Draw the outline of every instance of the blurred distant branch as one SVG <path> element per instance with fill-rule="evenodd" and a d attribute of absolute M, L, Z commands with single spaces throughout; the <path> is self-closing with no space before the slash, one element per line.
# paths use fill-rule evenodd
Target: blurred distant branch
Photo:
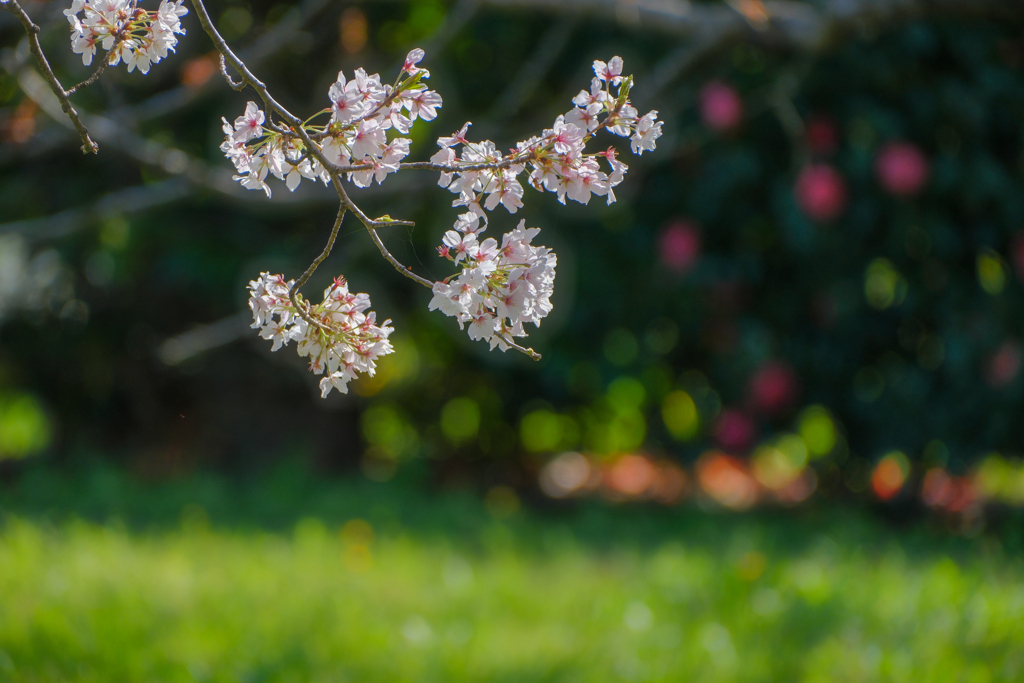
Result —
<path fill-rule="evenodd" d="M 154 184 L 129 188 L 109 193 L 91 205 L 71 208 L 42 218 L 9 222 L 0 224 L 0 234 L 15 233 L 34 239 L 51 239 L 65 236 L 94 221 L 111 217 L 140 211 L 172 202 L 187 196 L 193 191 L 192 185 L 182 178 L 172 178 Z"/>
<path fill-rule="evenodd" d="M 551 13 L 599 16 L 616 20 L 620 23 L 636 25 L 660 33 L 683 35 L 713 35 L 720 36 L 753 30 L 768 31 L 776 37 L 808 47 L 816 47 L 829 37 L 829 32 L 844 23 L 870 20 L 881 21 L 941 13 L 997 15 L 1020 19 L 1020 10 L 1023 4 L 1020 0 L 825 0 L 815 3 L 792 0 L 734 0 L 726 4 L 699 3 L 686 0 L 478 0 L 484 6 L 513 9 L 546 11 Z"/>
<path fill-rule="evenodd" d="M 732 0 L 724 4 L 703 3 L 686 0 L 478 0 L 482 6 L 513 10 L 540 11 L 554 14 L 604 18 L 658 33 L 690 38 L 656 67 L 653 82 L 644 99 L 649 101 L 677 77 L 707 54 L 730 42 L 741 39 L 753 40 L 773 45 L 820 49 L 847 30 L 919 17 L 941 15 L 995 17 L 1017 22 L 1024 22 L 1024 0 L 824 0 L 814 3 L 791 0 Z"/>
<path fill-rule="evenodd" d="M 525 62 L 512 79 L 492 109 L 491 118 L 505 122 L 515 116 L 543 77 L 555 62 L 567 44 L 577 21 L 576 16 L 567 16 L 552 24 L 541 38 L 531 58 Z"/>
<path fill-rule="evenodd" d="M 251 312 L 246 311 L 226 317 L 216 322 L 201 326 L 165 340 L 157 349 L 157 355 L 162 362 L 168 365 L 177 365 L 204 352 L 230 343 L 247 334 L 250 330 Z"/>
<path fill-rule="evenodd" d="M 96 80 L 103 69 L 102 65 L 90 78 L 68 91 L 65 90 L 51 68 L 39 42 L 40 27 L 34 23 L 25 10 L 20 6 L 16 0 L 0 0 L 0 6 L 16 16 L 21 22 L 24 28 L 32 54 L 44 75 L 46 84 L 58 101 L 62 111 L 72 123 L 83 143 L 82 149 L 83 153 L 98 153 L 98 146 L 91 138 L 89 132 L 80 119 L 79 115 L 70 102 L 69 96 L 79 89 L 87 86 Z"/>

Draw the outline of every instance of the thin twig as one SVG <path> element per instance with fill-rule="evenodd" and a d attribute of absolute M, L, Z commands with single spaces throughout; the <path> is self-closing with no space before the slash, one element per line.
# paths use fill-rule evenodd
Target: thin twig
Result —
<path fill-rule="evenodd" d="M 319 266 L 331 252 L 347 209 L 343 204 L 339 210 L 328 240 L 322 252 L 310 265 L 306 270 L 293 284 L 289 293 L 289 297 L 303 319 L 309 324 L 322 330 L 327 330 L 326 326 L 312 318 L 309 314 L 300 297 L 300 289 L 308 280 Z"/>
<path fill-rule="evenodd" d="M 106 69 L 109 64 L 109 52 L 101 60 L 100 64 L 90 77 L 66 91 L 67 96 L 69 97 L 78 91 L 93 84 L 102 74 Z"/>
<path fill-rule="evenodd" d="M 38 64 L 44 75 L 51 90 L 60 102 L 62 110 L 71 120 L 83 143 L 82 149 L 83 153 L 98 153 L 99 147 L 91 138 L 87 129 L 80 119 L 78 114 L 68 99 L 68 95 L 53 72 L 42 50 L 38 37 L 40 29 L 16 0 L 0 0 L 0 5 L 19 18 L 27 35 L 31 50 Z"/>
<path fill-rule="evenodd" d="M 390 253 L 377 233 L 377 227 L 384 227 L 374 223 L 380 223 L 368 219 L 349 197 L 343 186 L 339 184 L 338 187 L 345 203 L 366 227 L 372 239 L 385 259 L 391 263 L 399 273 L 428 288 L 432 288 L 434 283 L 412 272 L 410 268 L 403 265 Z"/>
<path fill-rule="evenodd" d="M 220 73 L 231 88 L 236 91 L 241 91 L 245 86 L 244 82 L 235 82 L 228 73 L 224 55 L 220 53 Z"/>
<path fill-rule="evenodd" d="M 515 343 L 509 336 L 501 336 L 502 340 L 511 348 L 528 356 L 534 361 L 538 361 L 542 359 L 542 356 L 531 348 L 524 347 Z"/>

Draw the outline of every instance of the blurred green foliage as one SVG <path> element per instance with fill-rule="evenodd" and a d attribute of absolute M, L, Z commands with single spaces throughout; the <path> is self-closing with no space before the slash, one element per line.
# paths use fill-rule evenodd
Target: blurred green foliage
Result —
<path fill-rule="evenodd" d="M 49 421 L 37 399 L 30 395 L 22 394 L 0 396 L 0 460 L 21 458 L 38 453 L 48 446 L 51 438 L 51 428 Z"/>
<path fill-rule="evenodd" d="M 326 483 L 293 466 L 278 466 L 271 476 L 241 484 L 212 476 L 146 486 L 94 465 L 66 477 L 35 467 L 17 485 L 0 488 L 0 677 L 12 683 L 55 681 L 409 680 L 416 681 L 694 680 L 715 681 L 1017 681 L 1024 671 L 1024 589 L 1019 528 L 968 540 L 949 537 L 922 523 L 897 530 L 850 510 L 723 516 L 688 509 L 583 507 L 539 516 L 493 500 L 515 494 L 501 486 L 487 500 L 456 494 L 427 496 L 400 483 Z"/>

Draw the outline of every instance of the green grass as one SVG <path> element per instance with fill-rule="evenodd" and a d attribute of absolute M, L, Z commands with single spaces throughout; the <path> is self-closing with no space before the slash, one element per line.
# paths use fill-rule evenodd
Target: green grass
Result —
<path fill-rule="evenodd" d="M 427 494 L 402 487 L 275 478 L 243 485 L 194 480 L 161 487 L 142 487 L 109 472 L 80 479 L 22 479 L 17 486 L 0 487 L 0 609 L 0 681 L 18 683 L 45 681 L 713 681 L 1024 681 L 1024 561 L 993 536 L 958 540 L 921 524 L 900 531 L 850 510 L 721 515 L 696 510 L 586 505 L 495 519 L 473 495 Z"/>

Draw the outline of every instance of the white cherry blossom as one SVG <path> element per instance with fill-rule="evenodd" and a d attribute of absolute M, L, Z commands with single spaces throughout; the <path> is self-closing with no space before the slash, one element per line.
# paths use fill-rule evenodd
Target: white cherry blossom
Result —
<path fill-rule="evenodd" d="M 249 304 L 254 316 L 253 328 L 260 328 L 260 336 L 273 342 L 271 351 L 275 351 L 295 340 L 299 356 L 309 357 L 310 370 L 316 374 L 327 374 L 320 382 L 321 396 L 326 397 L 333 388 L 347 394 L 347 383 L 361 372 L 373 377 L 378 357 L 394 352 L 388 337 L 393 330 L 390 319 L 377 326 L 375 313 L 366 311 L 371 304 L 368 295 L 350 293 L 346 280 L 337 277 L 325 290 L 323 302 L 313 307 L 303 302 L 299 305 L 307 306 L 307 316 L 317 324 L 311 325 L 302 317 L 289 294 L 295 281 L 285 281 L 283 276 L 264 273 L 249 283 L 250 298 Z"/>
<path fill-rule="evenodd" d="M 179 19 L 189 11 L 182 6 L 183 0 L 163 0 L 155 12 L 144 10 L 128 0 L 73 0 L 71 7 L 63 12 L 70 23 L 72 52 L 82 55 L 83 64 L 90 65 L 99 45 L 108 53 L 105 58 L 114 67 L 123 61 L 130 73 L 136 69 L 144 74 L 148 73 L 151 65 L 159 62 L 175 49 L 177 36 L 185 33 Z"/>

